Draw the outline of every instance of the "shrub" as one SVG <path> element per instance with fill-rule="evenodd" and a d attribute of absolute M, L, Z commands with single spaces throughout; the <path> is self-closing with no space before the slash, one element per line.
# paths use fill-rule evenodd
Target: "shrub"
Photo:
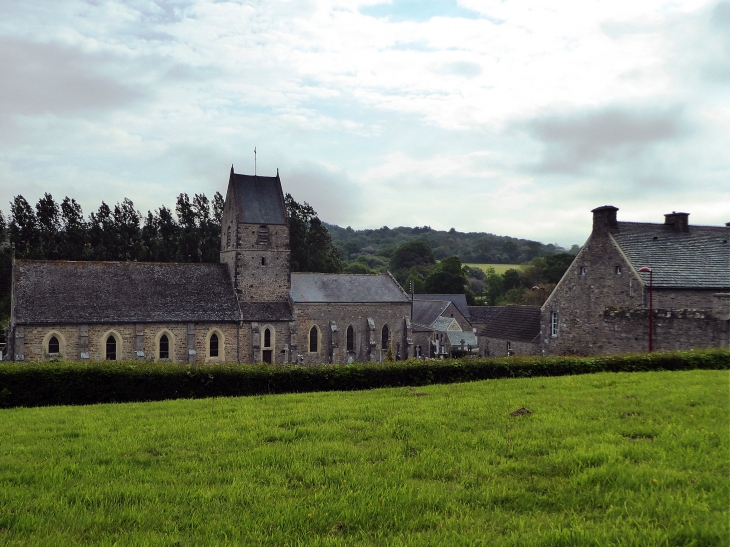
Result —
<path fill-rule="evenodd" d="M 633 372 L 663 370 L 730 369 L 730 351 L 717 349 L 699 351 L 583 357 L 517 357 L 418 361 L 413 359 L 382 364 L 374 363 L 311 366 L 227 364 L 205 365 L 181 365 L 168 363 L 126 362 L 82 362 L 0 363 L 0 407 L 70 405 L 194 398 L 340 390 L 358 390 L 387 387 L 427 385 L 513 377 L 554 376 L 600 372 Z"/>

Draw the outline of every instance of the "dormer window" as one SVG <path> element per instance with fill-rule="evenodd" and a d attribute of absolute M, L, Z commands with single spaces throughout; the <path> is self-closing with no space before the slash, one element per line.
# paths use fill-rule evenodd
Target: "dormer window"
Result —
<path fill-rule="evenodd" d="M 256 245 L 263 245 L 268 246 L 270 243 L 270 235 L 268 226 L 259 226 L 257 232 L 257 236 Z"/>

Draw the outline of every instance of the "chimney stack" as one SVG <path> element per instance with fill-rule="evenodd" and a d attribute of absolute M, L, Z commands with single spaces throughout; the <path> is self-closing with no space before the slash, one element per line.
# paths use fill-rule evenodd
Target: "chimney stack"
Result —
<path fill-rule="evenodd" d="M 689 213 L 677 212 L 673 212 L 670 214 L 665 214 L 665 224 L 673 227 L 675 232 L 689 232 L 689 228 L 688 219 Z"/>
<path fill-rule="evenodd" d="M 593 234 L 609 232 L 617 228 L 617 214 L 618 208 L 610 205 L 605 205 L 600 207 L 599 207 L 592 210 L 593 216 Z"/>

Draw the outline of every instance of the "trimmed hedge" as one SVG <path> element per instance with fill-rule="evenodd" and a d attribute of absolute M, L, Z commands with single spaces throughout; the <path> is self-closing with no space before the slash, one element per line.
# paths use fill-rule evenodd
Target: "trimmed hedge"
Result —
<path fill-rule="evenodd" d="M 165 400 L 180 398 L 195 398 L 341 390 L 352 390 L 474 381 L 487 379 L 556 376 L 602 372 L 635 372 L 665 370 L 716 369 L 730 370 L 730 350 L 718 350 L 584 357 L 521 357 L 416 361 L 412 360 L 385 364 L 363 363 L 347 365 L 322 365 L 318 366 L 225 364 L 209 365 L 181 365 L 165 363 L 131 362 L 84 362 L 0 363 L 0 408 Z"/>

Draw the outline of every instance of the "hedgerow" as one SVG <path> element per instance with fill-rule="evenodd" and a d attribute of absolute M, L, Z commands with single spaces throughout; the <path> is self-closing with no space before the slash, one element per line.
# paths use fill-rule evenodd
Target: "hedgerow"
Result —
<path fill-rule="evenodd" d="M 463 382 L 489 379 L 571 375 L 601 372 L 636 372 L 666 370 L 671 371 L 697 369 L 730 369 L 730 351 L 722 349 L 682 352 L 583 357 L 517 357 L 418 361 L 410 360 L 391 363 L 363 363 L 313 366 L 228 364 L 196 365 L 132 361 L 124 362 L 0 362 L 0 408 L 166 400 L 170 399 L 241 396 L 282 393 L 361 390 L 377 388 Z"/>

